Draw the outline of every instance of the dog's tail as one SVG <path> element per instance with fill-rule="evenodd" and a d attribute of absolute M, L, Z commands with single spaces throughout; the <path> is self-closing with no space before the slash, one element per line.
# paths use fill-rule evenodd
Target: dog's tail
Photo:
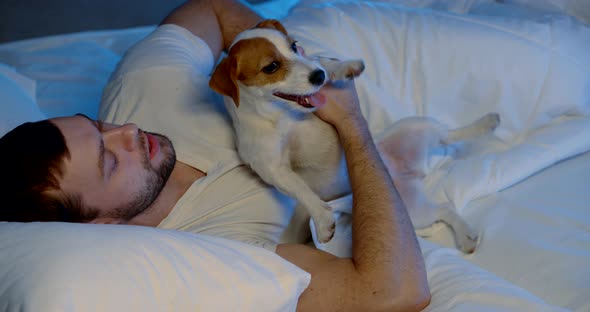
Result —
<path fill-rule="evenodd" d="M 499 114 L 495 113 L 490 113 L 486 115 L 466 126 L 457 129 L 449 130 L 447 139 L 445 140 L 447 144 L 455 142 L 460 141 L 471 139 L 476 137 L 485 135 L 495 130 L 500 123 L 500 118 Z"/>

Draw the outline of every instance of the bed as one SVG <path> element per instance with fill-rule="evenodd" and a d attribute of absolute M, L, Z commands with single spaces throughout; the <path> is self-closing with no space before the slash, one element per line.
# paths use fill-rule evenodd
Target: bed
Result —
<path fill-rule="evenodd" d="M 263 16 L 280 18 L 309 54 L 329 54 L 343 58 L 368 54 L 367 67 L 377 68 L 385 58 L 393 64 L 394 71 L 370 71 L 356 82 L 368 90 L 360 95 L 363 101 L 387 104 L 362 107 L 373 133 L 378 133 L 398 118 L 414 115 L 434 116 L 453 127 L 491 110 L 501 114 L 503 123 L 494 135 L 456 148 L 458 159 L 443 156 L 432 158 L 431 171 L 425 179 L 428 195 L 439 203 L 450 203 L 481 234 L 477 252 L 466 256 L 453 248 L 452 235 L 444 224 L 436 224 L 419 239 L 425 261 L 433 300 L 426 311 L 590 311 L 590 138 L 590 6 L 582 1 L 477 1 L 399 0 L 395 6 L 381 4 L 388 1 L 302 1 L 274 0 L 254 6 Z M 53 223 L 25 223 L 1 222 L 0 227 L 0 311 L 294 311 L 298 297 L 308 284 L 310 276 L 266 250 L 232 241 L 190 233 L 130 226 Z M 73 33 L 0 44 L 0 134 L 25 121 L 82 113 L 96 119 L 102 90 L 123 52 L 154 30 L 154 25 L 123 29 Z M 396 56 L 379 54 L 381 50 L 364 51 L 362 42 L 351 42 L 321 31 L 309 32 L 309 28 L 336 22 L 344 35 L 362 31 L 358 23 L 381 23 L 372 16 L 362 16 L 360 20 L 350 21 L 343 12 L 381 5 L 398 21 L 393 27 L 363 37 L 390 35 Z M 328 244 L 315 244 L 319 248 L 343 257 L 350 253 L 350 219 L 341 214 L 335 238 Z M 351 204 L 347 197 L 332 202 L 334 206 Z"/>

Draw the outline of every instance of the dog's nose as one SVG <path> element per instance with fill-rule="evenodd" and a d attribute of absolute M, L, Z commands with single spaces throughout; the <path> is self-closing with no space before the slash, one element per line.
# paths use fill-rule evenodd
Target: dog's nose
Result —
<path fill-rule="evenodd" d="M 310 74 L 309 78 L 309 82 L 313 85 L 321 85 L 324 83 L 325 79 L 325 73 L 323 70 L 319 69 L 317 69 Z"/>

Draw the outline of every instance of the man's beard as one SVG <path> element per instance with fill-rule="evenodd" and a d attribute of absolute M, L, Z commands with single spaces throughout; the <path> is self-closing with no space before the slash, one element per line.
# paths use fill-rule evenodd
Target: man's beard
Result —
<path fill-rule="evenodd" d="M 147 155 L 149 155 L 145 149 L 145 140 L 143 136 L 140 136 L 139 145 L 142 150 L 142 155 L 146 155 L 142 162 L 147 172 L 148 176 L 146 180 L 145 188 L 139 191 L 131 202 L 116 209 L 112 213 L 114 217 L 128 221 L 145 211 L 152 205 L 163 189 L 171 174 L 175 165 L 176 159 L 175 151 L 171 142 L 167 137 L 159 134 L 149 133 L 149 134 L 158 138 L 161 153 L 163 153 L 164 158 L 158 167 L 154 168 L 151 164 Z"/>

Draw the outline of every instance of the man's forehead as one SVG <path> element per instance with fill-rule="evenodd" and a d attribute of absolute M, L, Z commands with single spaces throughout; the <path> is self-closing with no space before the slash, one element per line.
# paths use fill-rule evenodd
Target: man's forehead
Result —
<path fill-rule="evenodd" d="M 93 126 L 92 121 L 83 116 L 77 116 L 61 117 L 49 119 L 49 121 L 56 125 L 64 137 L 68 150 L 72 153 L 76 153 L 76 147 L 85 145 L 91 143 L 93 135 L 95 137 L 96 128 Z"/>
<path fill-rule="evenodd" d="M 59 124 L 63 124 L 77 121 L 87 119 L 82 115 L 75 115 L 71 116 L 67 116 L 50 118 L 49 121 L 55 123 Z"/>
<path fill-rule="evenodd" d="M 49 121 L 55 124 L 63 133 L 65 129 L 70 130 L 70 128 L 83 128 L 87 126 L 92 126 L 91 122 L 94 120 L 88 118 L 83 115 L 73 115 L 75 116 L 59 117 L 49 119 Z"/>

